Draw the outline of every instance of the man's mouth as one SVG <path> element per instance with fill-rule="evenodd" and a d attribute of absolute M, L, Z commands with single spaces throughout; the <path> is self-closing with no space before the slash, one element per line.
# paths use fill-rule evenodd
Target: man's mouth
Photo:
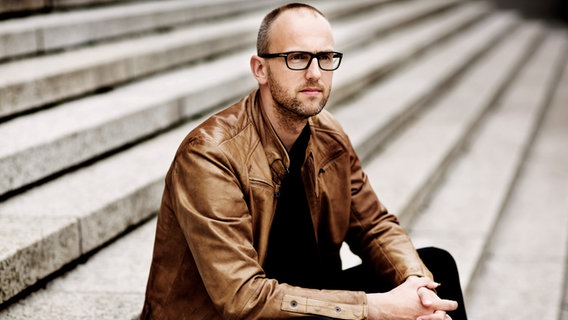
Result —
<path fill-rule="evenodd" d="M 309 95 L 317 95 L 321 93 L 322 91 L 322 90 L 318 88 L 308 87 L 310 88 L 305 88 L 300 91 L 303 93 Z"/>

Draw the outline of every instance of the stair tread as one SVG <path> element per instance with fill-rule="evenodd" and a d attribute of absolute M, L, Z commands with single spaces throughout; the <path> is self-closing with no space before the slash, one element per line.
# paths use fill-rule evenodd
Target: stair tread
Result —
<path fill-rule="evenodd" d="M 431 47 L 481 18 L 488 12 L 488 7 L 482 3 L 466 3 L 456 9 L 446 13 L 439 14 L 434 21 L 429 21 L 406 28 L 380 40 L 369 44 L 367 50 L 360 50 L 351 53 L 347 50 L 348 57 L 342 61 L 342 71 L 334 75 L 334 86 L 339 87 L 345 82 L 353 84 L 346 90 L 334 90 L 330 98 L 330 105 L 336 104 L 342 100 L 355 94 L 365 85 L 378 79 L 389 71 L 398 67 L 404 62 L 418 55 L 423 51 Z M 367 66 L 373 65 L 383 65 L 376 71 Z"/>
<path fill-rule="evenodd" d="M 113 43 L 107 43 L 56 54 L 7 63 L 0 66 L 0 92 L 4 97 L 0 102 L 0 116 L 5 116 L 83 94 L 103 87 L 115 85 L 136 77 L 140 77 L 184 63 L 199 59 L 230 48 L 236 48 L 253 43 L 255 30 L 262 16 L 259 12 L 235 19 L 187 28 L 157 35 L 151 35 L 135 39 Z"/>
<path fill-rule="evenodd" d="M 110 92 L 70 102 L 48 110 L 12 120 L 0 125 L 0 135 L 14 137 L 0 142 L 0 175 L 5 177 L 0 184 L 0 193 L 15 189 L 91 158 L 169 127 L 224 100 L 230 99 L 241 91 L 239 87 L 251 88 L 254 84 L 252 77 L 246 77 L 249 72 L 246 62 L 251 53 L 247 50 L 236 53 L 213 62 L 179 70 L 134 83 Z M 199 97 L 207 96 L 210 89 L 224 85 L 226 89 L 205 101 L 198 101 Z M 193 79 L 201 79 L 197 83 Z"/>
<path fill-rule="evenodd" d="M 406 2 L 395 3 L 386 8 L 381 8 L 378 10 L 370 10 L 353 18 L 348 19 L 334 23 L 334 31 L 335 37 L 344 38 L 347 40 L 341 45 L 342 49 L 352 47 L 365 42 L 364 38 L 351 36 L 354 34 L 358 34 L 363 30 L 375 30 L 374 34 L 378 36 L 392 30 L 394 26 L 402 26 L 426 17 L 433 12 L 439 13 L 438 11 L 450 8 L 458 4 L 463 4 L 458 0 L 434 0 L 432 1 L 414 1 L 410 4 Z"/>
<path fill-rule="evenodd" d="M 429 204 L 419 215 L 411 229 L 412 236 L 417 246 L 434 245 L 446 248 L 455 255 L 461 270 L 463 287 L 467 292 L 495 223 L 501 212 L 502 207 L 507 200 L 510 188 L 515 179 L 532 136 L 537 128 L 539 117 L 546 99 L 551 80 L 558 65 L 560 56 L 563 51 L 564 39 L 549 35 L 512 84 L 488 119 L 481 125 L 468 150 L 454 165 L 449 175 Z"/>
<path fill-rule="evenodd" d="M 432 191 L 435 181 L 445 170 L 452 159 L 461 148 L 503 87 L 507 85 L 508 80 L 518 67 L 539 36 L 544 32 L 542 25 L 526 24 L 511 32 L 508 28 L 506 38 L 477 62 L 458 79 L 447 94 L 442 93 L 438 95 L 438 100 L 428 104 L 419 118 L 408 124 L 409 128 L 389 141 L 387 146 L 374 159 L 368 171 L 377 177 L 376 188 L 383 199 L 404 222 L 412 219 L 413 211 L 420 207 L 426 190 Z M 456 58 L 456 51 L 450 51 L 432 57 L 424 67 L 401 78 L 397 86 L 398 92 L 385 97 L 400 96 L 401 90 L 405 90 L 407 99 L 412 98 L 411 91 L 417 91 L 423 95 L 433 89 L 422 90 L 417 88 L 432 84 L 437 78 L 436 70 L 431 69 L 441 65 L 442 60 L 449 65 L 453 64 L 452 57 Z M 388 100 L 382 99 L 372 101 L 387 105 Z M 474 42 L 465 37 L 460 37 L 459 42 L 464 40 L 470 44 Z M 419 94 L 415 101 L 425 100 Z M 462 48 L 463 43 L 457 43 L 456 48 Z M 474 51 L 468 47 L 467 53 Z M 378 113 L 381 108 L 376 108 Z"/>
<path fill-rule="evenodd" d="M 120 88 L 107 93 L 63 104 L 51 109 L 15 119 L 0 125 L 0 134 L 16 138 L 0 142 L 0 167 L 9 167 L 13 170 L 0 170 L 5 177 L 0 182 L 0 194 L 20 187 L 75 164 L 169 126 L 205 109 L 230 98 L 238 92 L 243 92 L 253 85 L 244 56 L 253 52 L 242 52 L 208 63 L 200 64 L 194 67 L 170 72 Z M 477 7 L 470 7 L 432 23 L 426 28 L 418 26 L 398 37 L 394 36 L 385 43 L 378 41 L 376 45 L 353 52 L 356 59 L 362 54 L 369 56 L 385 51 L 389 53 L 385 58 L 373 60 L 362 68 L 348 61 L 344 69 L 349 76 L 341 78 L 343 74 L 339 73 L 334 92 L 353 91 L 350 87 L 359 86 L 360 82 L 345 81 L 341 79 L 363 78 L 382 69 L 392 68 L 392 64 L 399 64 L 405 54 L 409 57 L 419 47 L 433 44 L 459 24 L 474 18 L 482 11 Z M 218 86 L 237 87 L 233 90 L 225 90 L 221 95 L 204 90 L 208 87 L 215 88 L 215 81 Z M 338 45 L 348 41 L 348 34 L 337 38 Z M 145 126 L 134 126 L 130 122 L 148 120 Z M 209 98 L 205 102 L 198 99 L 206 95 L 215 96 L 217 100 Z M 424 38 L 424 29 L 430 30 L 433 35 Z M 195 85 L 193 79 L 202 79 Z M 368 30 L 366 34 L 373 34 L 372 30 Z M 166 107 L 170 112 L 162 112 Z M 33 159 L 28 162 L 21 159 Z M 30 153 L 37 156 L 30 158 Z M 392 46 L 395 50 L 386 49 Z M 448 26 L 447 21 L 453 22 Z"/>
<path fill-rule="evenodd" d="M 80 45 L 100 40 L 166 28 L 201 20 L 211 17 L 218 17 L 228 14 L 234 14 L 257 7 L 271 5 L 267 2 L 245 1 L 238 0 L 239 5 L 235 6 L 236 0 L 196 1 L 169 0 L 157 2 L 126 3 L 109 6 L 64 12 L 36 15 L 30 17 L 10 20 L 0 23 L 0 40 L 9 41 L 0 52 L 0 59 L 26 54 L 31 54 Z"/>
<path fill-rule="evenodd" d="M 434 53 L 422 57 L 419 61 L 417 66 L 410 66 L 387 79 L 368 94 L 353 103 L 360 106 L 352 109 L 339 110 L 335 113 L 355 145 L 361 145 L 358 150 L 360 158 L 365 158 L 398 126 L 415 111 L 421 101 L 425 101 L 432 96 L 465 65 L 473 60 L 475 56 L 481 53 L 509 28 L 516 23 L 513 15 L 494 15 L 473 28 L 462 33 L 459 38 L 446 44 L 438 46 Z M 381 51 L 388 51 L 389 46 L 384 46 Z M 402 50 L 410 54 L 411 50 Z M 468 53 L 456 54 L 464 51 Z M 358 61 L 365 61 L 359 57 Z M 372 141 L 367 138 L 373 136 Z"/>
<path fill-rule="evenodd" d="M 14 216 L 10 217 L 1 217 L 0 220 L 2 225 L 0 235 L 0 288 L 0 304 L 52 272 L 60 268 L 80 254 L 78 225 L 75 219 L 65 217 L 57 218 L 35 217 L 23 217 Z M 51 250 L 44 250 L 40 248 L 49 246 Z M 31 248 L 35 249 L 21 250 L 21 248 Z"/>
<path fill-rule="evenodd" d="M 396 214 L 404 225 L 409 224 L 415 211 L 422 205 L 461 147 L 470 135 L 473 128 L 497 96 L 502 88 L 507 85 L 508 79 L 521 62 L 536 40 L 544 31 L 541 26 L 534 24 L 524 24 L 511 35 L 463 74 L 458 81 L 446 95 L 442 94 L 438 100 L 422 107 L 427 109 L 421 112 L 417 119 L 408 124 L 405 130 L 386 142 L 379 133 L 365 133 L 376 138 L 372 142 L 385 144 L 379 154 L 374 154 L 366 166 L 366 171 L 376 192 L 390 211 Z M 351 103 L 356 111 L 344 112 L 337 117 L 343 123 L 355 144 L 357 143 L 357 133 L 365 132 L 367 128 L 372 129 L 387 127 L 399 121 L 392 116 L 390 111 L 403 111 L 415 105 L 415 101 L 428 101 L 423 96 L 429 92 L 424 89 L 424 85 L 435 87 L 437 82 L 444 82 L 447 77 L 453 78 L 452 74 L 444 70 L 432 70 L 433 67 L 440 66 L 442 61 L 451 66 L 454 60 L 461 61 L 464 57 L 455 54 L 455 49 L 463 48 L 463 41 L 472 46 L 468 52 L 475 48 L 473 38 L 483 39 L 485 34 L 472 32 L 471 38 L 464 34 L 447 48 L 437 50 L 425 56 L 408 70 L 404 70 L 387 81 L 370 88 L 368 93 Z M 343 249 L 345 267 L 356 265 L 360 260 Z M 383 126 L 370 127 L 364 124 L 370 122 L 381 122 Z M 486 39 L 485 47 L 491 44 L 491 39 Z M 476 87 L 475 93 L 470 89 Z M 415 114 L 406 117 L 417 117 Z"/>
<path fill-rule="evenodd" d="M 520 319 L 560 319 L 558 306 L 562 304 L 568 240 L 568 199 L 565 194 L 568 189 L 568 172 L 565 167 L 568 162 L 568 150 L 566 146 L 568 116 L 567 107 L 568 67 L 564 67 L 564 76 L 558 81 L 557 93 L 551 104 L 543 124 L 530 151 L 519 180 L 512 192 L 511 199 L 497 225 L 495 234 L 487 251 L 487 258 L 483 263 L 478 278 L 473 286 L 470 302 L 472 317 L 480 319 L 491 317 L 503 318 L 529 301 L 540 301 L 529 308 L 523 308 Z M 519 280 L 529 274 L 539 278 L 536 282 Z"/>
<path fill-rule="evenodd" d="M 136 77 L 140 77 L 184 63 L 227 50 L 254 44 L 256 30 L 264 13 L 258 11 L 232 19 L 200 24 L 155 35 L 149 35 L 133 39 L 110 43 L 104 43 L 56 54 L 6 63 L 0 66 L 0 93 L 5 97 L 0 103 L 0 117 L 31 109 L 73 97 L 104 87 L 116 85 Z M 342 8 L 341 4 L 332 3 L 327 5 L 327 9 L 332 13 Z M 363 41 L 369 37 L 364 35 L 366 31 L 360 31 L 359 41 Z"/>
<path fill-rule="evenodd" d="M 152 219 L 114 243 L 94 255 L 84 264 L 48 283 L 45 288 L 33 293 L 24 299 L 0 311 L 0 318 L 6 320 L 46 318 L 51 319 L 71 319 L 81 320 L 100 319 L 135 319 L 141 313 L 145 290 L 151 259 L 156 220 Z"/>
<path fill-rule="evenodd" d="M 163 186 L 163 178 L 178 145 L 186 134 L 196 123 L 192 122 L 143 144 L 132 148 L 110 158 L 50 182 L 41 188 L 36 188 L 12 198 L 8 201 L 0 203 L 0 233 L 7 234 L 12 230 L 11 236 L 4 245 L 9 248 L 1 261 L 8 264 L 2 279 L 10 283 L 12 288 L 22 289 L 31 284 L 20 274 L 30 274 L 37 280 L 57 270 L 62 264 L 29 264 L 29 257 L 48 255 L 55 250 L 69 259 L 63 263 L 68 263 L 116 236 L 131 226 L 148 217 L 158 209 Z M 34 220 L 41 229 L 44 221 L 48 225 L 53 224 L 52 220 L 61 222 L 55 230 L 32 234 L 32 242 L 20 243 L 13 229 L 14 222 L 19 220 L 29 223 Z M 66 248 L 36 245 L 49 236 L 57 238 L 65 236 L 68 228 L 75 228 L 78 235 L 70 241 Z M 11 297 L 3 296 L 1 301 Z"/>

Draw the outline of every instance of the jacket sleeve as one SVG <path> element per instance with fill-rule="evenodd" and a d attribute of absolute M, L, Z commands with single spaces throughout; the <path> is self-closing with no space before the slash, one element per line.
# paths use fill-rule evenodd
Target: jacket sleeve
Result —
<path fill-rule="evenodd" d="M 366 295 L 362 292 L 316 290 L 290 286 L 265 277 L 263 270 L 258 261 L 258 255 L 253 243 L 253 229 L 252 218 L 246 200 L 241 174 L 234 167 L 234 163 L 213 143 L 198 140 L 187 142 L 183 148 L 178 151 L 166 182 L 169 189 L 169 200 L 197 266 L 199 274 L 211 299 L 224 319 L 270 319 L 285 318 L 315 314 L 341 319 L 365 319 L 367 315 Z"/>
<path fill-rule="evenodd" d="M 373 190 L 366 174 L 362 169 L 359 159 L 350 145 L 351 159 L 351 192 L 352 196 L 350 226 L 347 238 L 347 242 L 354 253 L 360 256 L 363 260 L 373 266 L 377 274 L 390 281 L 393 286 L 397 286 L 403 282 L 410 276 L 428 277 L 432 278 L 432 274 L 421 261 L 414 246 L 406 232 L 400 224 L 396 216 L 388 212 Z"/>

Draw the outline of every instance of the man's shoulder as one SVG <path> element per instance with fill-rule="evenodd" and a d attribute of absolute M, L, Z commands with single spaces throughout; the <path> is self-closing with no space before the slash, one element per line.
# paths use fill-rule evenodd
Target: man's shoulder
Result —
<path fill-rule="evenodd" d="M 349 151 L 353 149 L 349 138 L 339 122 L 329 111 L 323 110 L 320 114 L 310 119 L 310 124 L 317 145 L 322 147 L 321 152 L 325 154 L 330 153 L 334 153 L 338 150 L 347 150 Z"/>
<path fill-rule="evenodd" d="M 232 105 L 223 109 L 208 117 L 188 133 L 186 140 L 191 141 L 195 140 L 206 141 L 210 143 L 221 144 L 228 139 L 230 139 L 236 136 L 251 123 L 242 99 Z"/>
<path fill-rule="evenodd" d="M 233 140 L 245 139 L 250 139 L 250 131 L 254 132 L 251 128 L 251 121 L 246 106 L 246 97 L 213 114 L 208 117 L 189 132 L 179 146 L 177 153 L 190 151 L 192 149 L 208 149 L 210 151 L 214 149 L 221 150 L 223 145 L 236 143 Z"/>
<path fill-rule="evenodd" d="M 310 125 L 318 132 L 330 134 L 340 136 L 347 138 L 347 135 L 339 121 L 334 117 L 332 113 L 324 109 L 318 115 L 311 118 L 310 121 Z"/>

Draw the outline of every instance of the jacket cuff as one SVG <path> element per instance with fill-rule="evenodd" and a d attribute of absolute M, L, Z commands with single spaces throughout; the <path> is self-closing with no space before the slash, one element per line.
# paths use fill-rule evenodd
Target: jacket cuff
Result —
<path fill-rule="evenodd" d="M 282 310 L 290 312 L 308 314 L 320 315 L 338 319 L 347 319 L 360 320 L 367 319 L 368 313 L 368 307 L 366 303 L 362 304 L 347 304 L 325 301 L 304 297 L 289 295 L 285 295 L 282 302 L 281 307 Z"/>

